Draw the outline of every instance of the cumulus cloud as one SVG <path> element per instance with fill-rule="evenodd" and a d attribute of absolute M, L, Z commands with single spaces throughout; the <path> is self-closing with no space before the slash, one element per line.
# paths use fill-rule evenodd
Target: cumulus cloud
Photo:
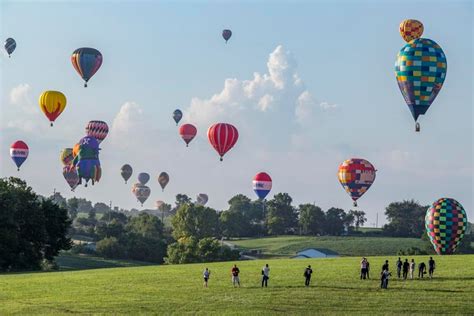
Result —
<path fill-rule="evenodd" d="M 33 105 L 32 99 L 30 95 L 31 91 L 31 87 L 28 83 L 23 83 L 13 88 L 10 92 L 10 100 L 11 104 L 19 107 L 23 111 L 29 114 L 36 113 L 38 112 L 38 108 Z"/>
<path fill-rule="evenodd" d="M 119 146 L 123 147 L 127 147 L 127 144 L 134 143 L 138 138 L 136 137 L 143 138 L 139 135 L 143 135 L 146 133 L 143 129 L 145 120 L 142 107 L 138 104 L 134 102 L 125 102 L 121 107 L 114 119 L 112 125 L 110 132 L 110 138 L 112 143 Z"/>

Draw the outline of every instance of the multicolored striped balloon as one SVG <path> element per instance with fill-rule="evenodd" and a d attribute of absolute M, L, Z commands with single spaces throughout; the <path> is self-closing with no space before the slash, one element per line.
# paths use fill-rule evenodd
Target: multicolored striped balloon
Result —
<path fill-rule="evenodd" d="M 346 160 L 339 166 L 338 173 L 338 178 L 341 184 L 345 190 L 351 197 L 354 202 L 354 206 L 357 206 L 357 201 L 370 187 L 373 183 L 375 179 L 376 175 L 376 171 L 373 165 L 368 161 L 364 159 L 356 158 L 352 158 L 347 160 Z"/>
<path fill-rule="evenodd" d="M 66 166 L 64 167 L 63 168 L 63 175 L 66 181 L 70 187 L 72 192 L 78 186 L 80 179 L 74 166 Z"/>
<path fill-rule="evenodd" d="M 468 222 L 466 213 L 462 205 L 454 199 L 450 198 L 440 198 L 432 204 L 432 205 L 427 211 L 425 218 L 425 225 L 428 236 L 437 254 L 441 255 L 454 253 L 457 247 L 463 238 L 467 228 Z"/>
<path fill-rule="evenodd" d="M 271 190 L 272 186 L 272 180 L 270 176 L 266 173 L 264 172 L 260 172 L 254 177 L 253 182 L 253 189 L 259 198 L 259 199 L 263 200 L 268 194 Z"/>
<path fill-rule="evenodd" d="M 91 120 L 87 125 L 85 131 L 86 129 L 86 135 L 96 138 L 99 143 L 99 144 L 105 139 L 108 134 L 109 129 L 107 123 L 103 121 L 95 120 Z"/>
<path fill-rule="evenodd" d="M 27 158 L 29 153 L 29 149 L 26 143 L 20 140 L 13 143 L 10 148 L 10 155 L 17 167 L 18 172 L 19 171 L 21 166 Z"/>
<path fill-rule="evenodd" d="M 101 66 L 103 61 L 103 56 L 97 49 L 85 47 L 83 48 L 79 48 L 74 51 L 71 57 L 71 61 L 74 67 L 79 74 L 85 82 L 83 87 L 87 87 L 87 83 L 90 79 L 98 70 Z"/>
<path fill-rule="evenodd" d="M 239 135 L 238 131 L 233 125 L 226 123 L 218 123 L 209 127 L 207 134 L 210 143 L 218 153 L 220 157 L 220 161 L 222 161 L 224 156 L 236 143 L 238 139 Z"/>
<path fill-rule="evenodd" d="M 62 162 L 63 166 L 67 166 L 71 165 L 74 158 L 73 151 L 73 149 L 71 148 L 65 148 L 61 151 L 60 156 L 60 161 Z"/>
<path fill-rule="evenodd" d="M 183 124 L 179 129 L 179 133 L 182 138 L 186 144 L 186 147 L 188 147 L 188 144 L 193 140 L 197 133 L 197 130 L 195 126 L 191 124 Z"/>

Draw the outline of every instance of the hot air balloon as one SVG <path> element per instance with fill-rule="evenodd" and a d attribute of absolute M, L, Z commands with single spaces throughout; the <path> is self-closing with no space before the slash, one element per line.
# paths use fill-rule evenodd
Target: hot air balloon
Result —
<path fill-rule="evenodd" d="M 446 77 L 447 65 L 445 54 L 439 45 L 430 39 L 419 38 L 411 41 L 402 48 L 399 53 L 395 65 L 395 72 L 398 85 L 416 123 L 416 131 L 421 130 L 417 120 L 420 115 L 424 115 L 440 91 Z"/>
<path fill-rule="evenodd" d="M 126 184 L 128 180 L 131 176 L 133 172 L 133 171 L 132 167 L 128 164 L 126 164 L 121 167 L 121 175 L 122 177 L 125 181 Z"/>
<path fill-rule="evenodd" d="M 109 129 L 107 123 L 102 121 L 94 120 L 88 123 L 86 127 L 86 135 L 89 136 L 96 138 L 99 144 L 105 139 L 108 133 Z"/>
<path fill-rule="evenodd" d="M 58 91 L 45 91 L 40 95 L 39 100 L 39 104 L 40 108 L 49 120 L 52 127 L 53 123 L 58 116 L 62 113 L 66 106 L 66 98 L 64 94 Z"/>
<path fill-rule="evenodd" d="M 222 32 L 222 36 L 225 40 L 227 44 L 227 41 L 231 38 L 232 34 L 232 31 L 228 29 L 224 29 Z"/>
<path fill-rule="evenodd" d="M 26 143 L 20 140 L 15 142 L 10 146 L 10 155 L 17 167 L 18 172 L 19 171 L 21 166 L 27 158 L 29 153 L 29 149 Z"/>
<path fill-rule="evenodd" d="M 263 200 L 268 194 L 271 190 L 272 186 L 272 180 L 270 176 L 266 173 L 264 172 L 260 172 L 254 177 L 253 182 L 253 188 L 259 199 Z"/>
<path fill-rule="evenodd" d="M 75 158 L 78 154 L 80 146 L 80 145 L 81 144 L 77 143 L 73 146 L 72 155 L 73 153 L 73 158 Z"/>
<path fill-rule="evenodd" d="M 87 83 L 90 79 L 98 70 L 101 66 L 103 60 L 103 56 L 97 49 L 84 47 L 75 50 L 71 57 L 71 61 L 74 67 L 79 74 L 85 82 L 83 87 L 87 87 Z"/>
<path fill-rule="evenodd" d="M 155 202 L 155 205 L 156 209 L 161 210 L 161 208 L 164 204 L 164 201 L 159 200 Z"/>
<path fill-rule="evenodd" d="M 208 201 L 208 195 L 203 193 L 201 193 L 197 195 L 196 199 L 196 203 L 199 205 L 200 205 L 204 206 Z"/>
<path fill-rule="evenodd" d="M 183 115 L 181 110 L 177 109 L 173 112 L 173 118 L 176 123 L 177 126 L 180 120 L 181 120 Z"/>
<path fill-rule="evenodd" d="M 400 34 L 402 37 L 406 42 L 410 42 L 411 40 L 420 38 L 422 36 L 424 29 L 423 25 L 420 21 L 412 19 L 409 19 L 402 21 L 399 28 Z"/>
<path fill-rule="evenodd" d="M 197 134 L 197 130 L 196 127 L 191 124 L 183 124 L 179 129 L 179 133 L 186 144 L 186 147 L 188 147 L 188 145 L 191 141 L 196 135 Z"/>
<path fill-rule="evenodd" d="M 147 200 L 150 195 L 151 191 L 149 187 L 146 186 L 139 183 L 135 183 L 132 188 L 132 192 L 136 197 L 137 199 L 141 204 L 143 207 L 143 203 Z"/>
<path fill-rule="evenodd" d="M 63 175 L 66 181 L 70 187 L 72 192 L 78 185 L 80 180 L 76 170 L 74 166 L 64 166 L 63 169 Z"/>
<path fill-rule="evenodd" d="M 239 134 L 237 129 L 233 125 L 225 123 L 218 123 L 209 127 L 207 134 L 210 143 L 218 153 L 220 157 L 220 161 L 222 161 L 225 154 L 228 151 L 234 146 L 238 139 Z"/>
<path fill-rule="evenodd" d="M 10 59 L 11 55 L 16 48 L 16 41 L 12 38 L 7 38 L 4 43 L 4 47 L 8 55 Z"/>
<path fill-rule="evenodd" d="M 164 191 L 164 189 L 168 183 L 169 181 L 169 175 L 165 172 L 161 172 L 158 178 L 158 181 L 161 187 L 162 187 L 162 191 Z"/>
<path fill-rule="evenodd" d="M 63 166 L 67 166 L 71 165 L 74 158 L 73 151 L 73 149 L 71 148 L 64 148 L 61 152 L 60 157 L 61 163 L 62 161 Z"/>
<path fill-rule="evenodd" d="M 88 180 L 91 180 L 93 185 L 100 180 L 101 176 L 101 168 L 99 158 L 99 148 L 98 141 L 94 137 L 88 136 L 84 136 L 79 142 L 79 149 L 77 154 L 74 158 L 73 163 L 77 171 L 77 173 L 80 179 L 78 184 L 81 184 L 83 178 L 86 182 L 85 187 L 87 187 Z"/>
<path fill-rule="evenodd" d="M 354 202 L 354 206 L 357 206 L 357 199 L 361 197 L 370 187 L 373 183 L 376 175 L 376 171 L 374 167 L 371 163 L 364 159 L 354 158 L 346 160 L 339 166 L 338 175 L 339 180 L 341 184 L 348 194 L 350 195 Z"/>
<path fill-rule="evenodd" d="M 463 238 L 467 228 L 468 223 L 466 213 L 462 205 L 454 199 L 450 198 L 440 198 L 432 204 L 432 205 L 427 211 L 425 218 L 425 225 L 428 236 L 435 250 L 438 255 L 450 254 L 454 253 L 457 247 Z"/>
<path fill-rule="evenodd" d="M 144 185 L 149 181 L 150 177 L 151 176 L 147 173 L 143 173 L 143 172 L 138 174 L 138 180 L 140 184 Z"/>

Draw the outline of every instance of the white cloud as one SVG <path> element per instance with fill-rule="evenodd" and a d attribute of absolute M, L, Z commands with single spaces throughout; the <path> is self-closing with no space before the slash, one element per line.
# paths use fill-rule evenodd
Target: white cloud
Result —
<path fill-rule="evenodd" d="M 30 95 L 31 91 L 31 87 L 28 83 L 23 83 L 13 88 L 10 92 L 10 100 L 11 104 L 17 106 L 24 112 L 28 114 L 39 113 L 38 108 L 33 105 L 32 99 Z"/>
<path fill-rule="evenodd" d="M 144 119 L 143 110 L 140 105 L 134 102 L 125 102 L 121 107 L 118 113 L 114 118 L 110 132 L 110 140 L 112 144 L 119 145 L 119 147 L 127 147 L 128 144 L 136 143 L 137 139 L 142 137 L 139 135 L 146 135 L 145 131 L 143 130 L 144 126 Z"/>
<path fill-rule="evenodd" d="M 335 109 L 339 106 L 336 104 L 331 104 L 327 102 L 321 102 L 319 106 L 324 110 L 328 110 Z"/>

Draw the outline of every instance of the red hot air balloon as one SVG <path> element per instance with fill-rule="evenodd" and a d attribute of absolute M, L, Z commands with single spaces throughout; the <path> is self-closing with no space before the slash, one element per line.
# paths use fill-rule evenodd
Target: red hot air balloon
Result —
<path fill-rule="evenodd" d="M 218 123 L 209 127 L 207 134 L 210 143 L 218 153 L 220 156 L 220 161 L 222 161 L 225 154 L 227 152 L 234 146 L 238 139 L 239 134 L 237 129 L 233 125 L 225 123 Z"/>
<path fill-rule="evenodd" d="M 179 133 L 186 144 L 186 147 L 188 147 L 188 145 L 191 141 L 196 135 L 197 134 L 197 130 L 196 127 L 191 124 L 183 124 L 179 129 Z"/>

